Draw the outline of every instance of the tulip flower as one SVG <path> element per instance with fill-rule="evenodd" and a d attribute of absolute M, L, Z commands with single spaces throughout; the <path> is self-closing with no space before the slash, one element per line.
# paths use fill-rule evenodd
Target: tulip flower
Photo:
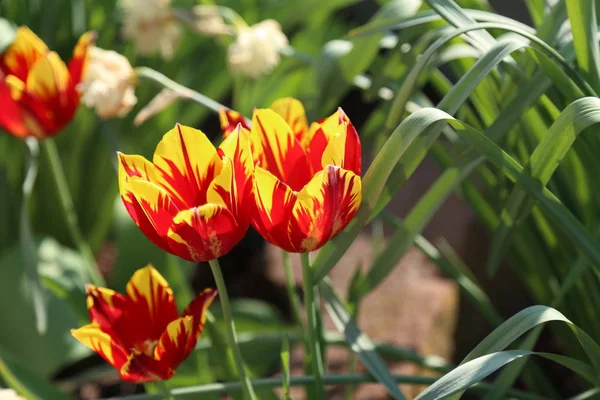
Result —
<path fill-rule="evenodd" d="M 87 50 L 94 40 L 94 33 L 86 33 L 79 39 L 68 66 L 63 62 L 56 52 L 50 51 L 42 40 L 28 28 L 22 25 L 17 31 L 15 40 L 0 57 L 0 126 L 13 135 L 20 138 L 34 137 L 42 139 L 55 135 L 71 121 L 79 104 L 80 94 L 75 90 L 81 79 L 86 66 Z"/>
<path fill-rule="evenodd" d="M 134 382 L 144 382 L 170 379 L 174 374 L 176 368 L 192 353 L 206 320 L 205 312 L 217 294 L 215 289 L 207 289 L 196 296 L 179 317 L 172 290 L 165 279 L 151 264 L 134 273 L 126 287 L 126 294 L 123 295 L 110 289 L 87 285 L 87 305 L 91 323 L 80 328 L 71 330 L 73 336 L 98 354 L 119 371 L 121 379 Z"/>
<path fill-rule="evenodd" d="M 361 201 L 361 147 L 357 132 L 341 108 L 331 116 L 308 127 L 303 105 L 295 99 L 282 99 L 275 102 L 270 109 L 254 110 L 250 135 L 253 154 L 256 162 L 254 188 L 256 210 L 251 223 L 267 241 L 289 252 L 310 252 L 318 249 L 344 229 L 356 213 Z M 239 114 L 224 110 L 221 114 L 221 123 L 225 133 L 232 123 L 239 120 Z"/>
<path fill-rule="evenodd" d="M 166 251 L 189 261 L 210 261 L 228 253 L 234 245 L 240 241 L 248 229 L 253 208 L 252 189 L 252 172 L 254 168 L 247 131 L 240 127 L 233 133 L 216 149 L 202 131 L 178 125 L 166 134 L 156 148 L 152 163 L 141 156 L 119 154 L 119 185 L 121 197 L 130 215 L 145 235 L 154 243 Z"/>

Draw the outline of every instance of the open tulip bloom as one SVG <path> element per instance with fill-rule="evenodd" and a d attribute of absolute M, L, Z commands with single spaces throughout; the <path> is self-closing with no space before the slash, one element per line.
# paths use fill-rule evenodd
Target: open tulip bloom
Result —
<path fill-rule="evenodd" d="M 166 134 L 156 148 L 152 163 L 141 156 L 119 154 L 119 186 L 122 199 L 130 215 L 145 235 L 159 247 L 188 261 L 211 261 L 227 253 L 242 239 L 248 228 L 253 207 L 252 193 L 252 172 L 254 168 L 247 131 L 240 126 L 216 149 L 202 131 L 179 125 Z"/>
<path fill-rule="evenodd" d="M 170 379 L 174 374 L 176 369 L 193 351 L 206 319 L 205 312 L 218 292 L 212 289 L 207 289 L 198 295 L 179 316 L 173 293 L 167 282 L 156 269 L 149 265 L 134 273 L 127 285 L 125 296 L 110 289 L 88 285 L 87 290 L 87 304 L 91 323 L 71 332 L 75 338 L 96 352 L 119 371 L 120 376 L 123 380 L 135 382 L 144 382 Z"/>
<path fill-rule="evenodd" d="M 331 116 L 313 124 L 309 128 L 302 103 L 294 99 L 287 98 L 276 101 L 269 109 L 254 110 L 250 135 L 253 155 L 256 162 L 254 188 L 256 210 L 251 223 L 267 241 L 289 252 L 310 252 L 318 249 L 344 229 L 356 213 L 361 201 L 361 147 L 357 132 L 341 108 Z M 221 111 L 221 125 L 227 138 L 233 124 L 243 124 L 244 120 L 238 113 L 231 111 Z"/>
<path fill-rule="evenodd" d="M 42 139 L 55 135 L 71 121 L 79 104 L 80 95 L 76 89 L 81 80 L 86 64 L 88 47 L 92 44 L 95 34 L 86 32 L 79 40 L 73 52 L 73 56 L 67 66 L 55 52 L 49 50 L 43 41 L 28 28 L 24 26 L 18 29 L 15 40 L 0 57 L 0 119 L 0 126 L 13 135 L 20 138 L 31 137 Z"/>

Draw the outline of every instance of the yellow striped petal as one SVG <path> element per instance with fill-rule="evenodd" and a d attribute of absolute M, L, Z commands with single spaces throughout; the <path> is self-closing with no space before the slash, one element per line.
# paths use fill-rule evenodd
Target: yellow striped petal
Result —
<path fill-rule="evenodd" d="M 92 323 L 77 329 L 72 329 L 71 333 L 76 339 L 89 348 L 97 353 L 113 366 L 119 370 L 126 361 L 128 356 L 126 352 L 119 343 L 113 341 L 109 334 L 102 331 L 97 323 Z"/>
<path fill-rule="evenodd" d="M 288 97 L 279 99 L 273 102 L 270 108 L 282 117 L 288 123 L 298 140 L 302 142 L 303 136 L 307 133 L 308 125 L 306 114 L 303 104 L 297 99 Z"/>
<path fill-rule="evenodd" d="M 179 208 L 187 208 L 206 203 L 206 192 L 210 183 L 221 171 L 221 159 L 213 145 L 203 132 L 195 129 L 177 124 L 174 128 L 165 134 L 155 150 L 153 161 L 158 173 L 158 183 L 164 188 L 176 202 Z"/>
<path fill-rule="evenodd" d="M 35 97 L 47 102 L 58 102 L 59 106 L 66 107 L 66 90 L 69 83 L 69 73 L 66 65 L 56 52 L 50 52 L 44 57 L 38 60 L 31 69 L 27 77 L 26 84 L 26 89 L 28 93 Z"/>

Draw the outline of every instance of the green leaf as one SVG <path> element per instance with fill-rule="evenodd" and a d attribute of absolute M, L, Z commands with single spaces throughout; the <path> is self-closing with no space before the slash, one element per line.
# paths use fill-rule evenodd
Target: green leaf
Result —
<path fill-rule="evenodd" d="M 321 97 L 320 108 L 329 109 L 338 102 L 342 95 L 346 93 L 351 87 L 355 77 L 366 71 L 373 62 L 379 51 L 379 43 L 384 35 L 380 34 L 369 37 L 353 38 L 349 40 L 334 40 L 329 42 L 324 46 L 320 56 L 315 66 L 317 84 L 320 88 L 319 92 Z M 386 4 L 372 17 L 371 21 L 377 21 L 385 18 L 396 17 L 408 17 L 417 12 L 422 3 L 422 0 L 393 0 Z"/>
<path fill-rule="evenodd" d="M 405 399 L 398 387 L 386 365 L 376 352 L 374 343 L 359 329 L 344 306 L 326 277 L 320 284 L 319 289 L 329 314 L 339 332 L 343 333 L 351 349 L 356 353 L 367 369 L 388 391 L 394 399 Z"/>
<path fill-rule="evenodd" d="M 444 399 L 456 394 L 452 399 L 460 397 L 460 393 L 477 383 L 481 381 L 494 372 L 503 367 L 507 364 L 524 357 L 535 355 L 551 360 L 569 369 L 586 378 L 593 378 L 594 370 L 588 365 L 579 361 L 568 357 L 546 353 L 538 353 L 529 351 L 517 350 L 496 352 L 479 357 L 472 360 L 459 366 L 438 380 L 419 395 L 415 400 L 425 400 Z"/>
<path fill-rule="evenodd" d="M 568 15 L 571 25 L 571 29 L 579 66 L 583 71 L 589 83 L 598 91 L 600 91 L 600 49 L 598 45 L 598 37 L 596 9 L 597 4 L 596 0 L 565 0 Z"/>
<path fill-rule="evenodd" d="M 16 32 L 17 28 L 15 24 L 4 18 L 0 18 L 0 53 L 4 52 L 13 42 L 16 36 Z"/>
<path fill-rule="evenodd" d="M 0 347 L 11 354 L 36 375 L 48 378 L 59 367 L 74 361 L 81 357 L 89 354 L 89 350 L 69 335 L 70 328 L 77 328 L 79 324 L 77 319 L 66 302 L 48 291 L 44 291 L 44 295 L 48 314 L 48 324 L 47 331 L 43 334 L 38 333 L 35 326 L 35 315 L 32 307 L 27 280 L 23 268 L 18 268 L 23 264 L 22 251 L 17 247 L 3 253 L 0 258 L 0 292 L 4 298 L 11 301 L 0 302 L 0 313 L 2 320 L 0 327 Z M 45 239 L 36 250 L 38 259 L 42 260 L 48 256 L 43 249 L 49 246 L 59 248 L 58 244 L 50 239 Z M 70 250 L 60 247 L 62 254 L 73 254 Z"/>
<path fill-rule="evenodd" d="M 561 162 L 581 132 L 590 126 L 600 122 L 600 100 L 596 98 L 584 98 L 569 104 L 543 137 L 531 156 L 524 173 L 544 186 L 547 185 L 554 172 Z M 495 233 L 488 262 L 488 272 L 494 274 L 502 261 L 503 257 L 511 243 L 514 231 L 529 213 L 534 205 L 534 201 L 526 197 L 526 191 L 518 184 L 511 193 L 501 213 L 500 224 Z"/>
<path fill-rule="evenodd" d="M 29 400 L 68 400 L 72 398 L 59 390 L 47 380 L 42 377 L 23 364 L 22 360 L 14 357 L 0 347 L 0 375 L 5 382 L 20 395 Z"/>

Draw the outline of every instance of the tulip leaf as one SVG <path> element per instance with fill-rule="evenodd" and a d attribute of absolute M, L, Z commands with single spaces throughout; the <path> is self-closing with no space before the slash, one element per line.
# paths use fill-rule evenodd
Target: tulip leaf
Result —
<path fill-rule="evenodd" d="M 23 365 L 22 361 L 14 356 L 4 349 L 0 347 L 0 375 L 5 382 L 20 395 L 29 400 L 45 400 L 49 399 L 56 400 L 69 400 L 71 397 L 60 391 L 48 381 L 43 378 L 30 369 Z"/>
<path fill-rule="evenodd" d="M 387 366 L 375 350 L 375 345 L 368 336 L 361 332 L 353 320 L 350 314 L 341 301 L 326 277 L 320 284 L 320 292 L 330 316 L 339 332 L 343 333 L 348 344 L 361 360 L 367 369 L 388 391 L 392 398 L 399 400 L 404 400 L 405 398 L 391 374 Z"/>
<path fill-rule="evenodd" d="M 78 327 L 79 322 L 66 301 L 47 290 L 43 291 L 48 317 L 48 324 L 46 332 L 42 335 L 37 330 L 35 324 L 36 317 L 31 304 L 32 301 L 25 272 L 20 267 L 23 263 L 21 249 L 17 246 L 2 253 L 0 257 L 0 292 L 6 301 L 0 302 L 0 313 L 2 320 L 0 327 L 0 347 L 10 350 L 12 355 L 29 368 L 33 374 L 43 377 L 49 377 L 59 367 L 89 354 L 89 350 L 78 342 L 68 334 L 70 329 Z M 56 257 L 54 264 L 65 258 L 74 258 L 78 256 L 72 251 L 60 246 L 54 241 L 46 238 L 37 245 L 38 259 L 43 260 L 48 260 L 48 248 L 53 247 L 52 253 Z M 78 265 L 83 265 L 80 259 Z M 85 304 L 84 299 L 80 300 Z"/>
<path fill-rule="evenodd" d="M 9 46 L 13 43 L 16 36 L 16 32 L 17 28 L 15 24 L 4 18 L 0 18 L 0 53 L 4 52 Z"/>

